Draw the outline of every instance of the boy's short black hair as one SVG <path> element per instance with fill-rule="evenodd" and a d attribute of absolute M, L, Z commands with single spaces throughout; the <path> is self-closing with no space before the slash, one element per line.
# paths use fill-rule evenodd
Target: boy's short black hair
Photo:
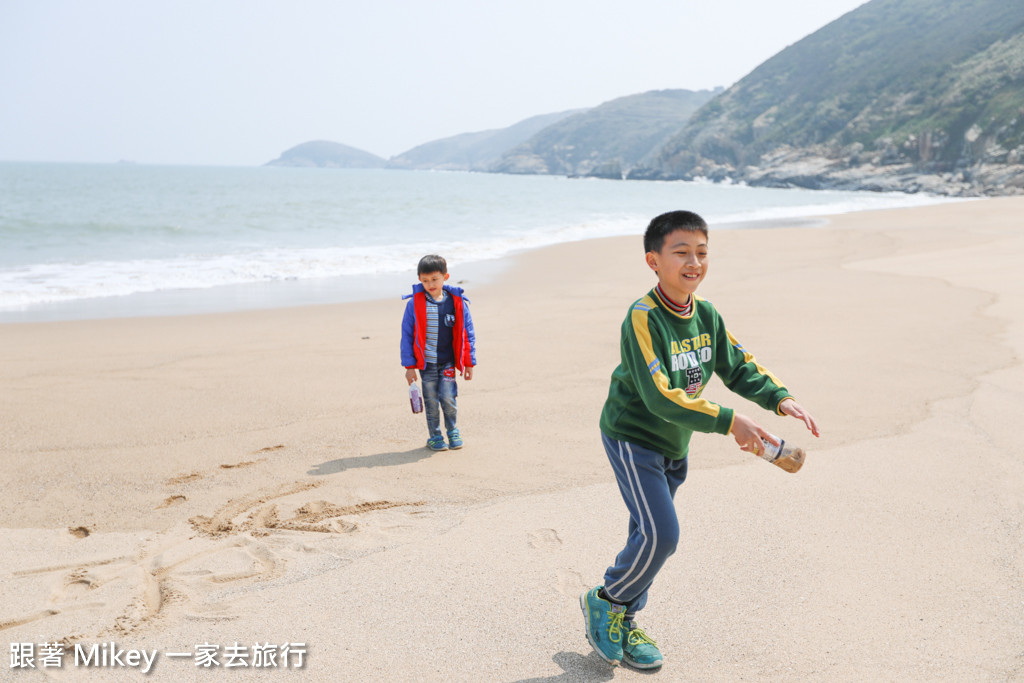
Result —
<path fill-rule="evenodd" d="M 678 210 L 664 213 L 652 219 L 644 234 L 644 252 L 659 252 L 664 244 L 665 237 L 673 231 L 680 230 L 695 232 L 701 232 L 706 239 L 708 235 L 708 226 L 702 217 L 691 211 Z"/>
<path fill-rule="evenodd" d="M 421 258 L 417 267 L 417 275 L 440 272 L 442 274 L 447 274 L 447 266 L 446 261 L 441 255 L 431 254 Z"/>

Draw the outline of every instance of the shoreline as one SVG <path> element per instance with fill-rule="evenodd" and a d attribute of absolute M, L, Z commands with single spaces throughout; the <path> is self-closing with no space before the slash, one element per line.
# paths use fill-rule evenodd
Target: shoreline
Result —
<path fill-rule="evenodd" d="M 124 647 L 180 652 L 201 643 L 304 642 L 310 655 L 301 680 L 639 680 L 648 674 L 604 666 L 585 641 L 577 595 L 597 583 L 622 543 L 627 517 L 599 441 L 597 420 L 618 355 L 618 330 L 629 304 L 653 286 L 637 235 L 567 243 L 517 254 L 491 283 L 467 283 L 479 337 L 479 368 L 471 382 L 460 382 L 460 425 L 467 447 L 455 452 L 428 453 L 422 415 L 411 415 L 397 355 L 402 302 L 382 300 L 205 315 L 0 325 L 0 410 L 10 417 L 0 434 L 8 494 L 0 503 L 0 589 L 6 597 L 0 616 L 10 642 L 117 642 Z M 1015 417 L 1024 407 L 1024 275 L 1019 268 L 1024 197 L 829 216 L 829 227 L 712 231 L 712 266 L 701 289 L 746 348 L 782 379 L 823 427 L 814 441 L 793 420 L 769 415 L 713 383 L 704 397 L 740 410 L 809 453 L 803 470 L 791 475 L 739 451 L 727 436 L 695 435 L 689 477 L 676 498 L 684 537 L 654 586 L 642 623 L 667 656 L 662 676 L 708 680 L 1017 680 L 1024 637 L 1024 531 L 1019 524 L 1024 462 L 1014 445 Z M 158 658 L 149 680 L 217 679 L 186 662 Z M 436 654 L 454 642 L 478 656 L 438 661 Z M 131 681 L 133 672 L 104 671 L 104 680 Z M 402 657 L 365 657 L 369 647 Z"/>
<path fill-rule="evenodd" d="M 387 300 L 404 296 L 415 279 L 415 266 L 407 272 L 245 283 L 198 289 L 177 289 L 28 305 L 22 309 L 0 310 L 0 325 L 132 318 L 175 317 L 224 314 L 247 311 L 269 310 Z M 458 274 L 455 282 L 471 282 L 474 286 L 491 284 L 502 277 L 512 263 L 525 254 L 573 243 L 630 238 L 629 234 L 576 240 L 515 251 L 498 258 L 469 262 L 452 266 L 451 271 Z M 781 227 L 811 229 L 827 228 L 833 218 L 847 214 L 827 214 L 820 216 L 803 216 L 723 222 L 711 225 L 712 231 L 761 230 Z M 892 209 L 867 209 L 848 213 L 860 214 Z M 641 235 L 644 226 L 638 226 L 637 236 Z"/>
<path fill-rule="evenodd" d="M 224 285 L 205 289 L 186 289 L 139 293 L 122 296 L 85 299 L 32 305 L 23 310 L 0 310 L 0 325 L 134 318 L 171 317 L 227 314 L 246 311 L 275 310 L 311 306 L 336 305 L 399 298 L 409 292 L 410 282 L 415 282 L 415 263 L 411 273 L 393 273 Z M 459 267 L 477 282 L 488 282 L 501 275 L 506 268 L 504 259 L 467 263 Z"/>

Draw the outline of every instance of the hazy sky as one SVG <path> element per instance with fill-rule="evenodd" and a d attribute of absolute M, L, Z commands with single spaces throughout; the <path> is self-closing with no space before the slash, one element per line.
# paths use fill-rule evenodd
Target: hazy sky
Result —
<path fill-rule="evenodd" d="M 706 89 L 731 85 L 772 55 L 860 5 L 861 0 L 449 0 L 0 0 L 0 160 L 151 163 L 260 166 L 296 144 L 315 139 L 332 140 L 388 158 L 425 142 L 461 133 L 506 127 L 534 115 L 592 106 L 622 96 L 666 88 Z"/>

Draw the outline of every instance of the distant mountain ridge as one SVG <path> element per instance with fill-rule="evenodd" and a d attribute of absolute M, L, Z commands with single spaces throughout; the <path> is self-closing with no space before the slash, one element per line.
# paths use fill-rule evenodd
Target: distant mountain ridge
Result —
<path fill-rule="evenodd" d="M 505 152 L 528 139 L 538 132 L 582 110 L 572 110 L 558 113 L 534 116 L 506 128 L 463 134 L 426 143 L 394 157 L 388 161 L 388 167 L 395 168 L 443 170 L 489 171 L 502 157 Z"/>
<path fill-rule="evenodd" d="M 327 141 L 313 141 L 294 146 L 266 165 L 308 167 L 413 169 L 594 176 L 620 179 L 633 167 L 654 155 L 671 135 L 679 130 L 688 118 L 720 90 L 693 91 L 679 89 L 654 91 L 622 97 L 595 107 L 534 116 L 506 128 L 462 134 L 425 143 L 386 160 L 359 149 Z"/>
<path fill-rule="evenodd" d="M 537 116 L 505 129 L 464 134 L 424 144 L 386 161 L 355 148 L 303 149 L 308 142 L 284 153 L 273 165 L 364 165 L 371 167 L 465 170 L 529 174 L 585 175 L 609 178 L 685 180 L 701 177 L 767 186 L 871 190 L 922 191 L 963 196 L 1024 193 L 1024 0 L 872 0 L 775 55 L 725 91 L 660 90 L 619 98 L 589 109 Z"/>

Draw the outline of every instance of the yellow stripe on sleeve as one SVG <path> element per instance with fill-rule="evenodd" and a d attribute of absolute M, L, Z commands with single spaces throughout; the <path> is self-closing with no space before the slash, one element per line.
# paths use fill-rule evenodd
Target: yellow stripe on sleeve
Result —
<path fill-rule="evenodd" d="M 782 388 L 784 387 L 783 383 L 770 371 L 766 368 L 758 364 L 754 356 L 748 352 L 730 332 L 725 330 L 731 345 L 742 352 L 744 356 L 744 362 L 748 362 L 752 363 L 760 374 L 768 377 L 777 387 Z"/>

